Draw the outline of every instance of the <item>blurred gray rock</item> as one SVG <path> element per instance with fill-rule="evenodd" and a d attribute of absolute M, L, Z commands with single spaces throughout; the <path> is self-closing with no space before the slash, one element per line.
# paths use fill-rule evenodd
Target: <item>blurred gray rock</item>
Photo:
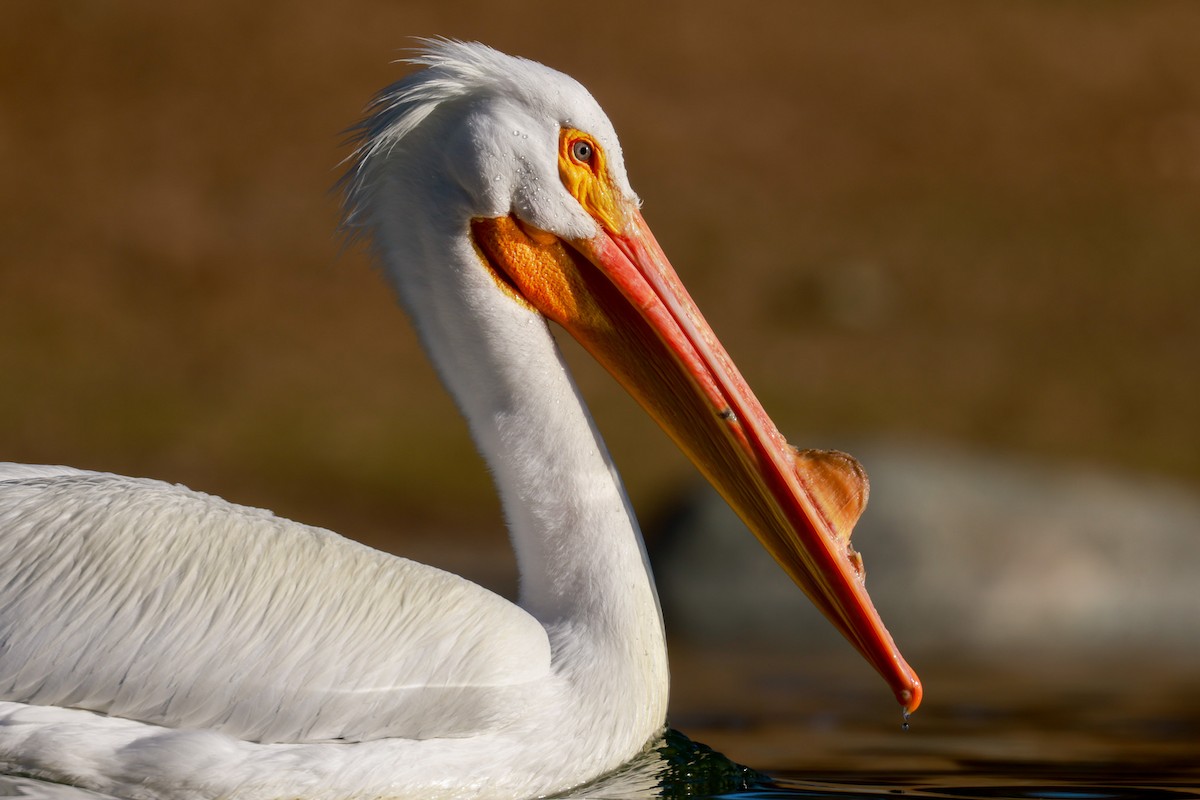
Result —
<path fill-rule="evenodd" d="M 1057 466 L 956 449 L 893 444 L 872 444 L 848 449 L 864 464 L 871 479 L 871 500 L 852 538 L 866 565 L 868 590 L 898 643 L 907 648 L 967 653 L 1016 646 L 1079 650 L 1144 647 L 1200 651 L 1200 494 L 1175 484 L 1075 467 Z M 670 634 L 706 641 L 743 642 L 769 640 L 776 646 L 824 647 L 842 641 L 715 493 L 706 488 L 690 490 L 654 540 L 653 558 Z"/>

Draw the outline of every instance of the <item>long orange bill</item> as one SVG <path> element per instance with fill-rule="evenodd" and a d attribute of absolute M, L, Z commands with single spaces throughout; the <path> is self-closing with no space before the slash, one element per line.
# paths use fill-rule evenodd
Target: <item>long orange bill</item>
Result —
<path fill-rule="evenodd" d="M 605 366 L 669 435 L 732 506 L 776 560 L 827 617 L 887 681 L 907 713 L 916 709 L 922 698 L 921 682 L 900 654 L 866 592 L 861 559 L 849 544 L 850 533 L 867 500 L 866 474 L 850 456 L 830 451 L 797 451 L 789 445 L 762 408 L 684 288 L 638 210 L 629 205 L 619 211 L 619 231 L 606 226 L 593 238 L 567 242 L 508 217 L 475 220 L 471 225 L 475 244 L 503 288 L 562 326 Z"/>

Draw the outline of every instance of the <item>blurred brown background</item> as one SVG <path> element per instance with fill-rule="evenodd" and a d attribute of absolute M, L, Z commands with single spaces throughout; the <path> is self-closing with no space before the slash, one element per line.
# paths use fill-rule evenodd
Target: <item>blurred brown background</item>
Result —
<path fill-rule="evenodd" d="M 416 35 L 477 39 L 569 72 L 589 87 L 614 120 L 648 219 L 689 287 L 769 410 L 800 445 L 885 437 L 954 442 L 1071 463 L 1084 462 L 1200 485 L 1200 417 L 1197 410 L 1200 268 L 1200 5 L 1163 2 L 674 3 L 140 2 L 6 0 L 0 21 L 0 457 L 162 477 L 420 555 L 397 531 L 500 528 L 486 473 L 391 298 L 361 252 L 339 253 L 335 181 L 348 150 L 339 140 L 373 93 L 406 71 L 392 62 Z M 692 470 L 604 374 L 579 358 L 582 383 L 639 507 L 650 513 Z"/>
<path fill-rule="evenodd" d="M 1060 465 L 1088 465 L 1200 489 L 1200 347 L 1200 4 L 1157 2 L 698 3 L 93 1 L 7 0 L 0 7 L 0 459 L 85 467 L 175 480 L 497 582 L 512 581 L 496 503 L 484 468 L 383 283 L 361 252 L 340 253 L 334 185 L 347 150 L 339 141 L 374 92 L 406 71 L 392 62 L 416 35 L 476 39 L 567 71 L 588 86 L 616 123 L 646 216 L 700 305 L 780 425 L 797 444 L 852 447 L 856 441 L 930 441 Z M 571 350 L 582 384 L 639 508 L 650 518 L 695 472 L 606 376 Z M 794 682 L 755 677 L 765 660 L 732 669 L 758 688 L 737 696 L 719 659 L 707 676 L 678 672 L 676 708 L 747 708 L 745 698 L 794 697 Z M 895 714 L 862 666 L 848 679 L 871 690 L 872 714 Z M 821 708 L 842 707 L 843 696 L 819 696 L 844 659 L 805 695 Z M 973 673 L 943 673 L 963 681 L 962 696 L 995 700 Z M 679 723 L 721 748 L 729 744 L 696 716 Z M 933 723 L 954 684 L 943 679 L 923 713 Z M 1123 672 L 1103 671 L 1102 680 L 1127 688 Z M 760 754 L 758 766 L 789 764 L 786 757 Z M 1017 564 L 1010 586 L 1031 584 Z"/>

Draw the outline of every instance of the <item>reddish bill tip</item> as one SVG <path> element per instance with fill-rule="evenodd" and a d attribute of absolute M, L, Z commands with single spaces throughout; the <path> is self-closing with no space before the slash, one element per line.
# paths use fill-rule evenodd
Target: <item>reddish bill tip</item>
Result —
<path fill-rule="evenodd" d="M 906 715 L 916 711 L 922 701 L 923 691 L 921 683 L 914 675 L 909 684 L 898 690 L 896 695 L 897 699 L 902 706 Z"/>

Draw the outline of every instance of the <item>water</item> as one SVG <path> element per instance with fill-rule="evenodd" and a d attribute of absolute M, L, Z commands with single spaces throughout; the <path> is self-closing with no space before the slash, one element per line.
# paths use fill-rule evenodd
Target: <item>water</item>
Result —
<path fill-rule="evenodd" d="M 850 800 L 854 798 L 913 797 L 969 800 L 973 798 L 1043 798 L 1047 800 L 1122 800 L 1126 798 L 1200 798 L 1200 766 L 1195 759 L 1131 763 L 1111 762 L 1097 763 L 1045 760 L 1034 762 L 997 759 L 962 760 L 946 770 L 897 770 L 813 771 L 768 775 L 742 766 L 675 731 L 670 731 L 657 751 L 631 764 L 627 768 L 592 785 L 562 797 L 578 800 L 633 800 L 637 798 L 740 798 L 746 800 L 785 800 L 789 798 L 826 798 L 830 800 Z"/>
<path fill-rule="evenodd" d="M 918 659 L 926 687 L 926 701 L 904 732 L 900 713 L 874 677 L 844 652 L 821 656 L 740 651 L 690 652 L 673 649 L 675 688 L 671 722 L 686 734 L 671 729 L 651 751 L 612 775 L 561 796 L 561 800 L 643 800 L 651 798 L 736 798 L 743 800 L 890 798 L 1040 798 L 1051 799 L 1200 798 L 1200 670 L 1196 661 L 1170 654 L 1064 656 L 1024 652 L 980 660 Z M 31 797 L 46 800 L 97 800 L 101 795 L 26 779 L 0 777 L 0 797 Z"/>
<path fill-rule="evenodd" d="M 1200 797 L 1200 664 L 1194 656 L 1172 652 L 1064 653 L 1016 649 L 968 658 L 914 657 L 925 684 L 926 701 L 903 732 L 901 716 L 868 672 L 836 651 L 818 657 L 761 652 L 683 653 L 677 664 L 672 722 L 693 737 L 772 777 L 712 792 L 719 797 L 780 798 L 936 797 L 941 798 L 1109 798 Z M 668 788 L 663 797 L 699 796 Z"/>

